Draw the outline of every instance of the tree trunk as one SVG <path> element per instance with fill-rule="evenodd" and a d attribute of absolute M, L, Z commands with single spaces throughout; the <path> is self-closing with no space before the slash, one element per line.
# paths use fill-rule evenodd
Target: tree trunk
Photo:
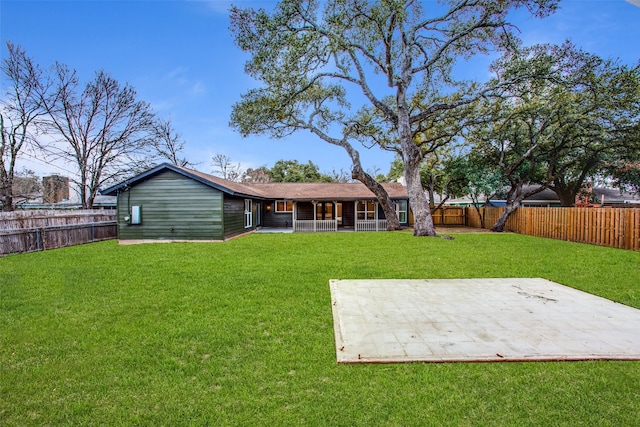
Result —
<path fill-rule="evenodd" d="M 14 210 L 13 203 L 13 180 L 6 176 L 4 176 L 1 181 L 2 185 L 0 188 L 0 193 L 1 211 L 9 212 Z"/>
<path fill-rule="evenodd" d="M 431 207 L 435 206 L 435 181 L 433 176 L 431 176 L 429 180 L 429 206 Z"/>
<path fill-rule="evenodd" d="M 6 195 L 2 196 L 2 207 L 1 211 L 5 212 L 9 212 L 14 210 L 13 207 L 13 199 L 11 195 Z"/>
<path fill-rule="evenodd" d="M 482 211 L 481 209 L 475 201 L 474 202 L 474 207 L 478 216 L 480 220 L 480 224 L 482 230 L 483 229 L 485 228 L 485 214 L 484 216 L 485 211 L 483 207 Z"/>
<path fill-rule="evenodd" d="M 410 122 L 410 114 L 406 96 L 406 88 L 410 83 L 411 79 L 410 74 L 410 60 L 406 56 L 402 72 L 403 78 L 401 82 L 397 87 L 396 98 L 398 111 L 397 116 L 398 120 L 397 125 L 402 154 L 404 165 L 404 173 L 407 186 L 407 190 L 410 200 L 410 205 L 414 215 L 414 236 L 429 236 L 433 237 L 437 236 L 433 222 L 428 199 L 421 182 L 420 170 L 420 166 L 422 159 L 422 153 L 413 140 L 413 135 Z"/>
<path fill-rule="evenodd" d="M 388 194 L 379 182 L 375 181 L 371 175 L 363 171 L 360 165 L 353 164 L 352 177 L 364 183 L 367 188 L 374 193 L 382 208 L 387 221 L 387 231 L 401 230 L 402 228 L 398 219 L 395 207 Z"/>
<path fill-rule="evenodd" d="M 553 184 L 550 188 L 555 192 L 559 199 L 562 207 L 570 207 L 574 206 L 576 197 L 580 188 L 582 184 L 581 180 L 579 184 L 571 185 L 566 184 L 561 178 L 555 179 Z"/>
<path fill-rule="evenodd" d="M 507 221 L 510 216 L 518 209 L 520 203 L 520 200 L 515 201 L 506 203 L 505 209 L 491 229 L 492 232 L 503 232 Z"/>
<path fill-rule="evenodd" d="M 405 160 L 405 177 L 410 200 L 410 204 L 414 217 L 414 236 L 429 236 L 433 237 L 437 235 L 434 226 L 428 199 L 422 186 L 420 178 L 419 167 L 419 159 L 414 159 L 410 161 Z"/>
<path fill-rule="evenodd" d="M 369 174 L 364 171 L 361 164 L 358 151 L 351 146 L 345 139 L 339 140 L 326 135 L 316 128 L 310 126 L 309 130 L 325 141 L 331 144 L 342 147 L 348 154 L 352 161 L 352 177 L 363 183 L 376 197 L 382 208 L 386 218 L 388 231 L 401 230 L 402 226 L 400 225 L 395 207 L 384 187 L 379 183 Z"/>
<path fill-rule="evenodd" d="M 570 207 L 574 206 L 577 193 L 576 191 L 572 191 L 570 190 L 564 191 L 554 190 L 558 197 L 560 201 L 561 207 Z"/>

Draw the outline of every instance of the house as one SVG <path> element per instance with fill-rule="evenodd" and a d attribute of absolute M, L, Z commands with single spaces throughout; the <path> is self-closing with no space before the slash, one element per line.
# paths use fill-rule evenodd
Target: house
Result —
<path fill-rule="evenodd" d="M 155 239 L 180 240 L 225 240 L 264 227 L 272 227 L 302 231 L 337 231 L 342 229 L 358 231 L 386 231 L 386 221 L 382 210 L 372 192 L 360 183 L 237 183 L 197 171 L 165 163 L 102 191 L 102 195 L 117 196 L 118 237 L 122 240 Z M 399 182 L 382 184 L 394 202 L 401 224 L 407 225 L 409 217 L 407 191 Z"/>
<path fill-rule="evenodd" d="M 637 206 L 640 202 L 640 195 L 625 192 L 617 188 L 595 187 L 588 189 L 592 199 L 582 199 L 586 202 L 593 202 L 588 206 L 600 206 L 604 207 L 621 206 Z M 526 198 L 520 204 L 521 207 L 560 207 L 561 203 L 559 198 L 555 192 L 551 189 L 547 188 L 540 192 Z M 468 196 L 463 198 L 451 199 L 446 202 L 446 205 L 455 206 L 473 206 L 473 201 Z M 506 203 L 505 199 L 493 198 L 488 201 L 488 206 L 504 207 Z M 483 198 L 478 202 L 483 205 L 485 204 L 485 199 Z M 534 186 L 525 186 L 524 189 L 528 190 Z"/>

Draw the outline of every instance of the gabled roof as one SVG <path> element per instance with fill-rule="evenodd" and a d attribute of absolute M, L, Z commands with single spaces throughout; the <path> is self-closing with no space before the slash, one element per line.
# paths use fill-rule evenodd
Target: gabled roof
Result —
<path fill-rule="evenodd" d="M 309 200 L 355 200 L 375 198 L 374 194 L 362 183 L 239 183 L 223 179 L 212 175 L 166 163 L 163 163 L 149 170 L 102 191 L 102 195 L 115 195 L 120 191 L 143 182 L 164 171 L 169 170 L 231 195 L 264 199 Z M 401 183 L 382 183 L 391 198 L 408 198 L 406 189 Z"/>
<path fill-rule="evenodd" d="M 164 163 L 106 189 L 100 193 L 104 195 L 115 195 L 122 190 L 138 184 L 151 178 L 167 170 L 169 170 L 231 195 L 256 197 L 260 197 L 244 185 L 193 170 L 166 163 Z"/>

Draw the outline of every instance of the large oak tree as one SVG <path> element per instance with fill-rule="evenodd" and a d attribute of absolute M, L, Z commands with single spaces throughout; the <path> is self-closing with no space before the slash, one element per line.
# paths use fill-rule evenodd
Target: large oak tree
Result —
<path fill-rule="evenodd" d="M 334 0 L 325 2 L 284 0 L 272 11 L 232 8 L 231 27 L 239 47 L 252 55 L 246 66 L 246 72 L 262 82 L 264 86 L 244 94 L 241 102 L 235 106 L 232 121 L 244 134 L 267 133 L 277 137 L 302 129 L 309 130 L 323 140 L 346 148 L 353 162 L 354 176 L 361 180 L 359 156 L 351 141 L 360 137 L 362 108 L 373 108 L 387 123 L 399 144 L 410 201 L 415 220 L 414 235 L 436 236 L 428 202 L 420 178 L 420 169 L 425 153 L 415 144 L 415 127 L 433 115 L 470 101 L 466 98 L 450 102 L 428 104 L 419 109 L 414 108 L 413 97 L 419 94 L 424 99 L 430 99 L 425 95 L 455 84 L 452 78 L 452 68 L 458 58 L 464 58 L 496 48 L 507 48 L 515 38 L 513 28 L 508 24 L 507 15 L 511 8 L 526 7 L 536 16 L 541 17 L 555 10 L 556 0 L 451 0 L 436 4 L 412 0 L 402 1 Z M 364 179 L 365 183 L 384 201 L 383 195 L 376 191 L 373 183 Z"/>
<path fill-rule="evenodd" d="M 470 135 L 474 144 L 475 155 L 483 156 L 487 163 L 497 167 L 508 182 L 505 210 L 493 227 L 493 231 L 502 231 L 508 218 L 518 207 L 523 200 L 547 188 L 554 188 L 569 205 L 586 178 L 603 166 L 607 158 L 624 156 L 632 146 L 639 144 L 635 138 L 630 138 L 640 119 L 640 76 L 637 68 L 616 67 L 610 62 L 576 48 L 570 42 L 560 46 L 538 45 L 516 51 L 495 62 L 492 67 L 497 77 L 487 84 L 496 89 L 484 107 L 485 118 Z"/>

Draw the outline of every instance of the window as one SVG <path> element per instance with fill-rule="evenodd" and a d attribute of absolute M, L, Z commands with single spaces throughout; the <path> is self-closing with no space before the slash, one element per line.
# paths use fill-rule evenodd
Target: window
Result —
<path fill-rule="evenodd" d="M 396 212 L 400 223 L 407 223 L 407 201 L 405 200 L 400 200 L 396 202 L 395 201 Z"/>
<path fill-rule="evenodd" d="M 245 199 L 244 202 L 244 228 L 248 228 L 252 227 L 252 201 L 249 199 Z"/>
<path fill-rule="evenodd" d="M 334 220 L 334 206 L 333 202 L 320 202 L 316 204 L 316 220 Z"/>
<path fill-rule="evenodd" d="M 372 201 L 360 201 L 356 203 L 357 220 L 374 220 L 375 218 L 376 202 Z"/>
<path fill-rule="evenodd" d="M 274 202 L 276 207 L 275 210 L 276 213 L 289 213 L 293 212 L 293 201 L 282 200 Z"/>

